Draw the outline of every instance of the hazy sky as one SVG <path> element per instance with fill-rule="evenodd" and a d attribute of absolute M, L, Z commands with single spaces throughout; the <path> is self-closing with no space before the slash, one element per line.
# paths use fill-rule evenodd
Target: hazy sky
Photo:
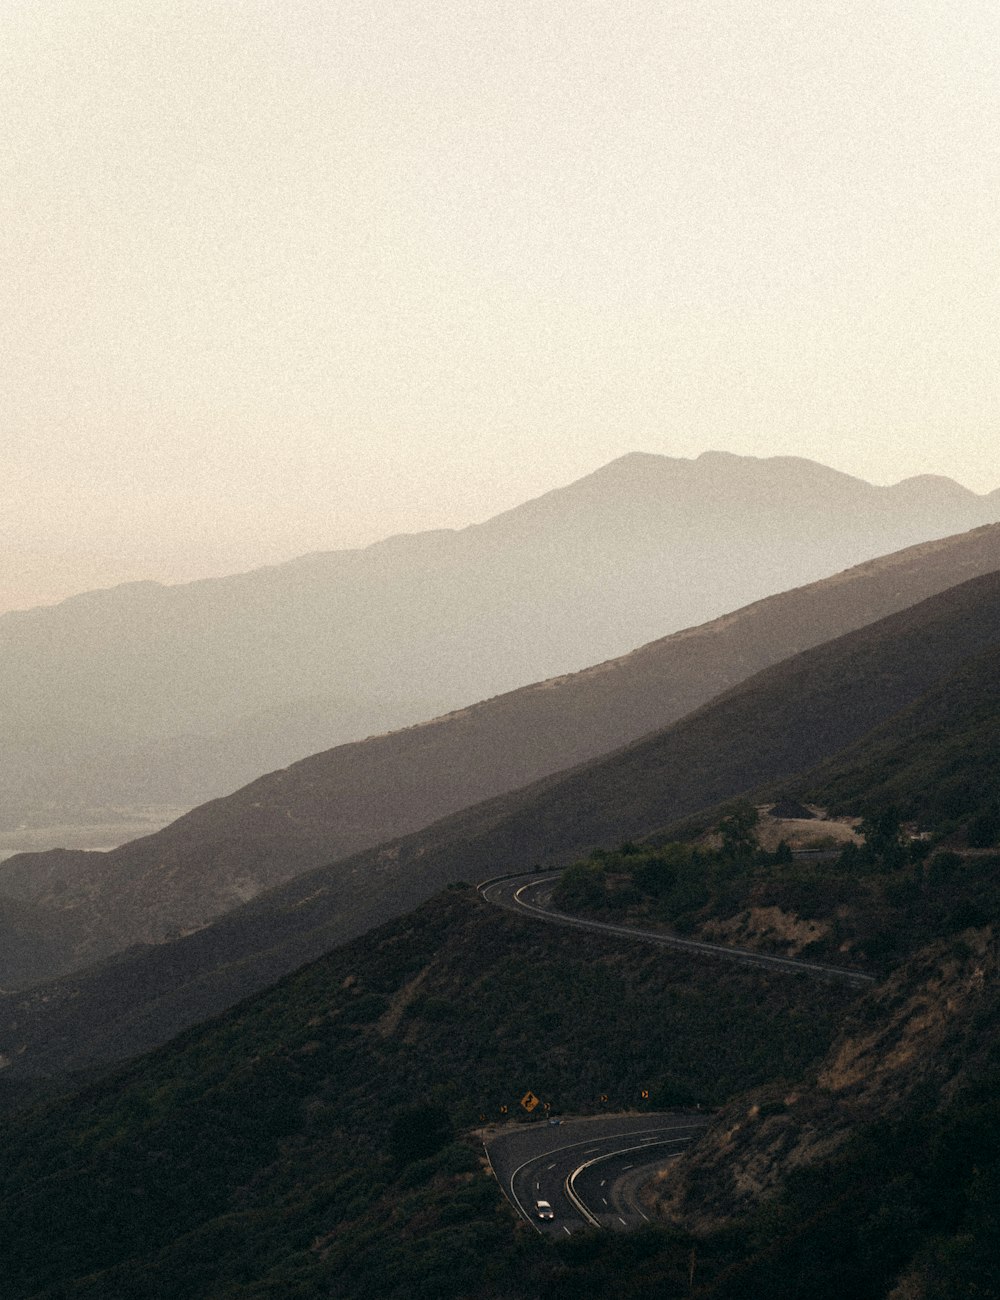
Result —
<path fill-rule="evenodd" d="M 403 531 L 475 521 L 635 449 L 692 457 L 707 448 L 812 457 L 879 483 L 937 471 L 981 492 L 1000 485 L 997 446 L 1000 331 L 1000 9 L 995 0 L 487 0 L 189 0 L 5 0 L 0 9 L 0 545 L 0 609 L 141 576 L 178 581 Z"/>

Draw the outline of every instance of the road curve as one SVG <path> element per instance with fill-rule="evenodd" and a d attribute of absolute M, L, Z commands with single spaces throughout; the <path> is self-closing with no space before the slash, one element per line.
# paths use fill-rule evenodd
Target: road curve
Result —
<path fill-rule="evenodd" d="M 636 1184 L 684 1150 L 700 1133 L 708 1122 L 705 1116 L 672 1112 L 572 1120 L 556 1126 L 542 1123 L 512 1127 L 488 1139 L 484 1144 L 492 1169 L 504 1193 L 518 1214 L 542 1234 L 558 1238 L 592 1226 L 622 1231 L 641 1226 L 648 1217 L 635 1198 Z M 534 1208 L 538 1200 L 549 1201 L 555 1216 L 550 1220 L 540 1220 Z"/>
<path fill-rule="evenodd" d="M 486 880 L 476 887 L 486 901 L 518 913 L 563 926 L 601 932 L 658 946 L 771 970 L 802 974 L 844 982 L 860 988 L 875 984 L 875 977 L 853 970 L 803 960 L 760 953 L 740 948 L 691 939 L 663 932 L 597 921 L 560 912 L 551 906 L 551 895 L 561 872 L 533 873 Z"/>

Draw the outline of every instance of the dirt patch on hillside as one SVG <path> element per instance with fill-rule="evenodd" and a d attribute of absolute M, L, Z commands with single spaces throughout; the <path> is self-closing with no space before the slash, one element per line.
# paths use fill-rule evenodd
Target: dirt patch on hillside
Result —
<path fill-rule="evenodd" d="M 746 947 L 779 947 L 784 955 L 797 956 L 810 944 L 825 937 L 830 931 L 829 923 L 803 919 L 776 906 L 750 908 L 730 918 L 711 921 L 702 926 L 700 933 L 706 940 Z"/>
<path fill-rule="evenodd" d="M 1000 953 L 992 927 L 983 927 L 923 948 L 858 1003 L 818 1072 L 815 1082 L 791 1091 L 771 1085 L 732 1103 L 721 1112 L 700 1142 L 677 1160 L 659 1185 L 658 1216 L 693 1230 L 714 1230 L 759 1204 L 762 1198 L 780 1188 L 792 1171 L 825 1159 L 838 1150 L 860 1126 L 900 1113 L 918 1091 L 937 1090 L 945 1100 L 992 1060 L 993 1039 L 982 1027 L 996 1022 L 996 983 L 1000 970 Z"/>
<path fill-rule="evenodd" d="M 841 847 L 848 842 L 861 843 L 862 839 L 857 829 L 861 819 L 856 817 L 830 818 L 824 809 L 808 805 L 813 817 L 806 819 L 779 818 L 771 815 L 766 805 L 758 808 L 759 818 L 757 833 L 761 847 L 773 852 L 782 840 L 794 850 Z"/>

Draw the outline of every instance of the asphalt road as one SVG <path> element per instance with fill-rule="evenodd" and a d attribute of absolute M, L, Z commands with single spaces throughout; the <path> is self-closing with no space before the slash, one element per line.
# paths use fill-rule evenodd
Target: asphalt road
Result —
<path fill-rule="evenodd" d="M 649 1220 L 637 1197 L 638 1187 L 690 1144 L 705 1126 L 708 1118 L 688 1113 L 653 1113 L 644 1115 L 605 1117 L 571 1120 L 553 1126 L 543 1121 L 506 1130 L 486 1140 L 486 1150 L 499 1184 L 516 1211 L 542 1234 L 559 1237 L 594 1226 L 625 1232 Z M 541 1221 L 534 1210 L 537 1200 L 548 1200 L 556 1217 Z"/>
<path fill-rule="evenodd" d="M 857 971 L 793 958 L 770 955 L 749 950 L 686 938 L 659 931 L 601 922 L 563 913 L 551 906 L 552 892 L 561 872 L 537 873 L 488 881 L 478 885 L 479 893 L 489 902 L 516 912 L 559 925 L 611 934 L 667 948 L 788 973 L 798 973 L 845 982 L 860 987 L 876 983 L 875 978 Z"/>

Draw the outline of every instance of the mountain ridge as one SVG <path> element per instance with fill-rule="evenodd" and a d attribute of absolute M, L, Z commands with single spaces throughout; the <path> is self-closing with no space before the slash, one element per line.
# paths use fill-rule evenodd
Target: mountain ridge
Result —
<path fill-rule="evenodd" d="M 360 549 L 322 552 L 240 574 L 169 586 L 145 582 L 76 596 L 61 604 L 0 615 L 0 724 L 8 758 L 0 773 L 0 808 L 15 825 L 42 810 L 138 805 L 194 806 L 316 750 L 420 721 L 518 687 L 619 656 L 651 640 L 884 553 L 1000 519 L 1000 500 L 925 482 L 919 490 L 879 487 L 795 457 L 760 459 L 718 454 L 693 461 L 641 453 L 465 529 L 399 535 Z M 279 736 L 247 738 L 245 718 L 282 707 L 298 719 Z M 310 714 L 304 701 L 326 701 Z"/>
<path fill-rule="evenodd" d="M 516 866 L 563 865 L 598 847 L 650 835 L 684 815 L 779 779 L 790 778 L 856 742 L 979 653 L 1000 643 L 1000 573 L 994 571 L 764 669 L 667 728 L 594 761 L 451 815 L 425 829 L 303 874 L 177 941 L 124 953 L 75 975 L 0 999 L 0 1049 L 18 1073 L 44 1073 L 138 1052 L 273 981 L 296 966 L 415 905 L 452 881 L 481 879 Z"/>
<path fill-rule="evenodd" d="M 0 628 L 5 618 L 49 611 L 72 603 L 126 592 L 163 591 L 227 583 L 303 565 L 324 557 L 362 554 L 409 543 L 410 539 L 453 537 L 501 525 L 502 521 L 588 484 L 616 479 L 625 468 L 641 467 L 645 470 L 665 464 L 693 468 L 701 465 L 732 466 L 803 467 L 823 482 L 857 485 L 872 492 L 891 496 L 913 485 L 939 485 L 950 496 L 965 503 L 1000 501 L 1000 487 L 980 494 L 945 475 L 925 473 L 908 476 L 890 484 L 878 484 L 805 457 L 786 455 L 762 457 L 709 449 L 693 457 L 676 457 L 638 450 L 625 453 L 576 480 L 556 487 L 480 521 L 458 526 L 415 530 L 391 534 L 356 547 L 320 548 L 280 561 L 259 565 L 225 574 L 174 582 L 151 579 L 136 579 L 74 593 L 55 602 L 0 611 Z"/>
<path fill-rule="evenodd" d="M 136 942 L 154 942 L 196 926 L 301 872 L 409 833 L 465 808 L 599 756 L 670 724 L 768 664 L 870 622 L 977 574 L 1000 569 L 1000 526 L 995 525 L 885 556 L 805 587 L 773 596 L 576 673 L 551 678 L 386 735 L 328 750 L 256 779 L 232 795 L 200 806 L 162 830 L 105 854 L 60 850 L 15 856 L 0 866 L 0 893 L 70 912 L 81 929 L 75 966 Z M 83 926 L 91 923 L 98 940 L 89 946 Z"/>

